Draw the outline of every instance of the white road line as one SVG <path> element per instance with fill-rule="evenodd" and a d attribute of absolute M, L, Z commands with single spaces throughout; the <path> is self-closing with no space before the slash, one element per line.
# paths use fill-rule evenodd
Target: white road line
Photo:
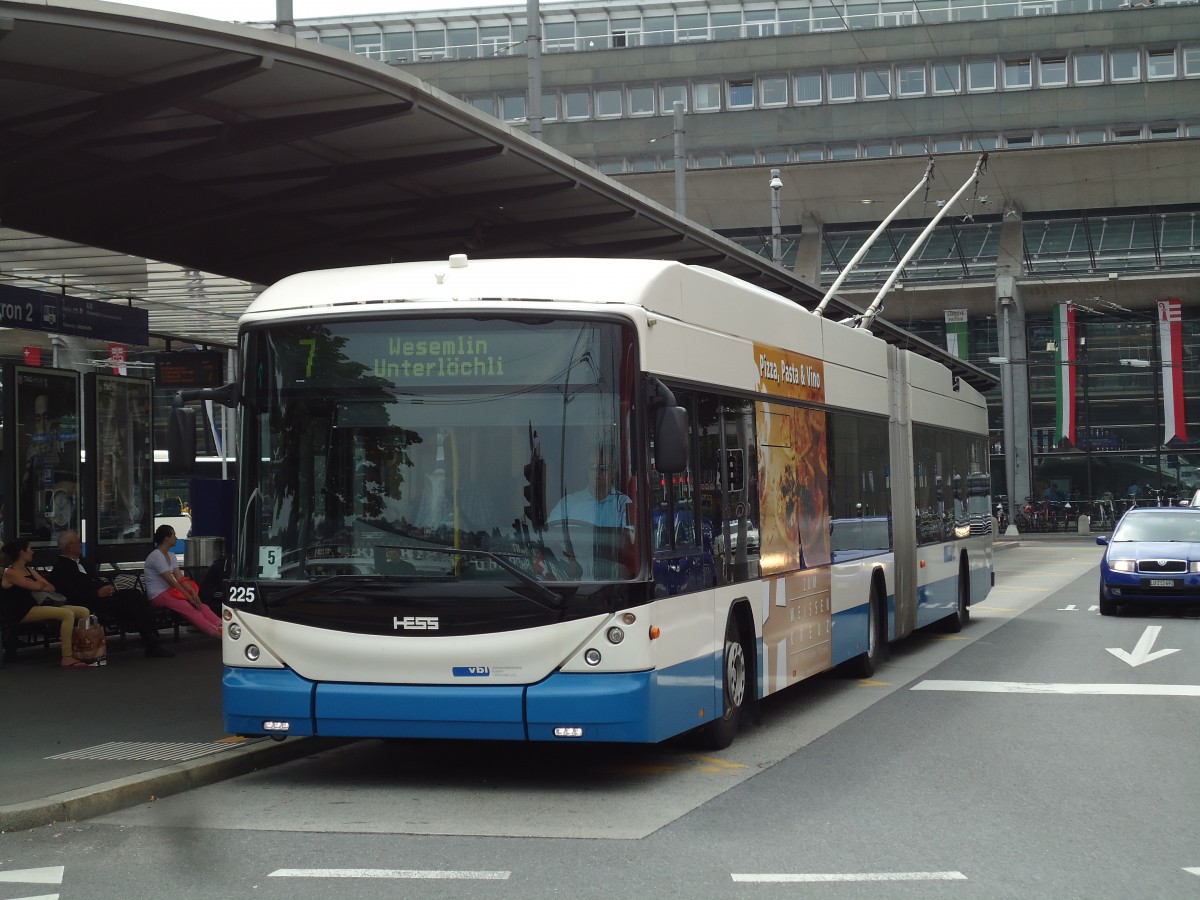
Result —
<path fill-rule="evenodd" d="M 787 873 L 765 874 L 742 874 L 732 873 L 733 882 L 754 883 L 813 883 L 860 882 L 929 881 L 968 880 L 962 872 L 951 871 L 935 872 L 853 873 Z"/>
<path fill-rule="evenodd" d="M 65 870 L 65 866 L 52 866 L 37 868 L 14 870 L 0 871 L 0 882 L 9 883 L 54 884 L 62 884 Z"/>
<path fill-rule="evenodd" d="M 367 869 L 280 869 L 270 873 L 270 877 L 321 878 L 361 878 L 427 880 L 489 880 L 493 881 L 510 879 L 511 871 L 463 871 L 441 870 Z"/>
<path fill-rule="evenodd" d="M 996 693 L 1098 695 L 1174 696 L 1189 697 L 1200 697 L 1200 685 L 1136 684 L 1086 684 L 1052 683 L 996 682 L 947 680 L 927 680 L 914 685 L 911 690 Z"/>

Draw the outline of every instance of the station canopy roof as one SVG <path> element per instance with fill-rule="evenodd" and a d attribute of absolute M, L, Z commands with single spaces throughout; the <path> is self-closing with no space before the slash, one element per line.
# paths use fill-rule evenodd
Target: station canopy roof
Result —
<path fill-rule="evenodd" d="M 297 271 L 341 266 L 445 258 L 457 252 L 474 257 L 598 256 L 665 259 L 710 266 L 813 307 L 821 292 L 790 272 L 391 66 L 263 29 L 98 2 L 0 2 L 0 282 L 147 308 L 152 334 L 200 342 L 233 344 L 237 317 L 261 287 Z M 882 319 L 871 330 L 888 341 L 940 358 L 977 387 L 990 386 L 992 377 Z M 830 309 L 839 317 L 859 311 L 837 302 Z"/>

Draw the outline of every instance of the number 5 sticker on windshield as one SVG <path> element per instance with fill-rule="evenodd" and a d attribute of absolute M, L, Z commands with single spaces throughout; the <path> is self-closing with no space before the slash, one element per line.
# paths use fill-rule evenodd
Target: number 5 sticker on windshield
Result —
<path fill-rule="evenodd" d="M 282 548 L 278 546 L 262 546 L 259 553 L 259 578 L 279 578 Z"/>

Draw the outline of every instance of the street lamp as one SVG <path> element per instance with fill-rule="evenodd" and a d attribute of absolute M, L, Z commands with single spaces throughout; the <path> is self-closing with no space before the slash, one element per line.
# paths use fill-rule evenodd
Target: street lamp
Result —
<path fill-rule="evenodd" d="M 771 258 L 773 263 L 779 265 L 782 259 L 781 244 L 780 201 L 780 192 L 782 185 L 779 168 L 771 168 L 770 173 L 771 206 L 772 218 Z"/>

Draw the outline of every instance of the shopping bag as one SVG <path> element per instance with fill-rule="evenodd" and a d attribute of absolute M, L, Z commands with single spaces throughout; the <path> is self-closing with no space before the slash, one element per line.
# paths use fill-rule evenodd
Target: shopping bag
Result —
<path fill-rule="evenodd" d="M 72 637 L 72 655 L 79 661 L 95 665 L 106 665 L 106 641 L 104 629 L 96 616 L 88 616 L 77 621 L 75 625 Z"/>

